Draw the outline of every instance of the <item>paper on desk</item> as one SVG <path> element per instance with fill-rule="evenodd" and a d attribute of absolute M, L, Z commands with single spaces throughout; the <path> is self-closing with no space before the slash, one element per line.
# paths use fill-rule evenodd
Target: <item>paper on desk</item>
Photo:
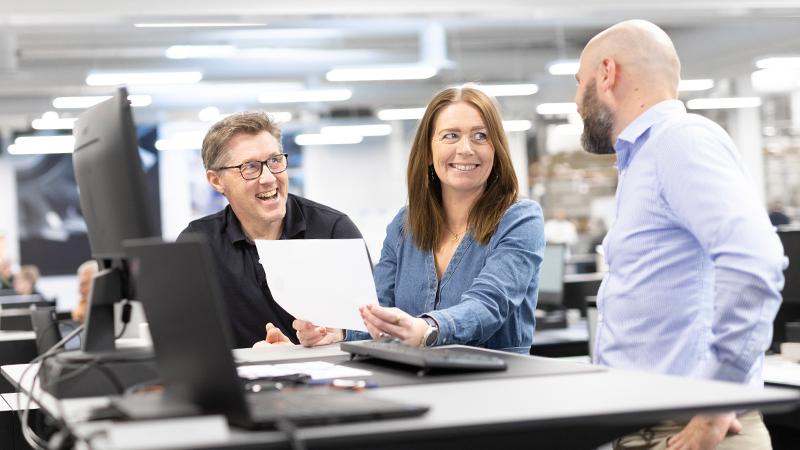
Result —
<path fill-rule="evenodd" d="M 279 305 L 294 317 L 320 326 L 363 331 L 367 331 L 357 308 L 369 304 L 378 304 L 377 296 L 365 243 L 362 239 L 298 240 L 255 240 L 256 245 L 272 296 Z"/>
<path fill-rule="evenodd" d="M 300 373 L 309 375 L 313 379 L 335 379 L 349 377 L 365 377 L 373 375 L 370 371 L 348 367 L 320 361 L 310 361 L 312 362 L 278 364 L 276 365 L 251 365 L 239 366 L 237 369 L 239 377 L 250 379 L 291 375 Z"/>

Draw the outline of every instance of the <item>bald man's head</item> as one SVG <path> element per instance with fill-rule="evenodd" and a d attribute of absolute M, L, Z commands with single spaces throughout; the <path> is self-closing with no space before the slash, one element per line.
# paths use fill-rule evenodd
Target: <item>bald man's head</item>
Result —
<path fill-rule="evenodd" d="M 581 64 L 587 64 L 592 71 L 605 58 L 614 59 L 622 74 L 633 81 L 638 81 L 652 89 L 663 89 L 670 93 L 672 98 L 676 98 L 680 74 L 680 62 L 672 41 L 666 33 L 656 25 L 644 20 L 632 20 L 617 24 L 599 34 L 589 42 L 583 52 Z"/>

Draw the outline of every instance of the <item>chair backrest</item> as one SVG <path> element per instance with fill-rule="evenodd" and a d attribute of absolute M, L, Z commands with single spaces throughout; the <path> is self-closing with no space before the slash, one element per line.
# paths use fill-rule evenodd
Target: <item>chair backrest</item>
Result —
<path fill-rule="evenodd" d="M 42 308 L 40 309 L 32 309 L 30 313 L 33 330 L 36 335 L 36 344 L 38 354 L 42 354 L 59 342 L 61 338 L 60 332 L 57 321 L 55 308 Z"/>

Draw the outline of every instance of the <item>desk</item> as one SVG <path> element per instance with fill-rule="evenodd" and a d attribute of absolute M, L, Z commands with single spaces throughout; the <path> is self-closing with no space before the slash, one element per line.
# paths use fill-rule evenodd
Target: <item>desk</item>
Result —
<path fill-rule="evenodd" d="M 36 337 L 34 331 L 0 331 L 0 366 L 5 365 L 27 363 L 36 357 L 38 354 L 36 346 Z M 7 393 L 15 391 L 13 386 L 4 378 L 0 380 L 0 393 Z"/>
<path fill-rule="evenodd" d="M 554 329 L 538 331 L 534 333 L 530 355 L 552 357 L 580 356 L 589 354 L 589 332 L 586 319 L 583 318 L 563 329 Z"/>
<path fill-rule="evenodd" d="M 781 414 L 764 414 L 764 420 L 769 430 L 773 443 L 773 450 L 783 450 L 796 449 L 800 440 L 800 409 L 795 411 Z M 765 383 L 768 385 L 793 387 L 800 392 L 800 363 L 783 360 L 780 355 L 769 355 L 765 357 L 763 374 Z"/>
<path fill-rule="evenodd" d="M 593 448 L 621 435 L 663 419 L 690 416 L 700 412 L 753 408 L 785 411 L 800 404 L 800 391 L 776 388 L 760 391 L 729 383 L 712 382 L 610 369 L 606 371 L 563 375 L 464 381 L 389 387 L 369 390 L 363 394 L 403 402 L 417 402 L 430 405 L 432 409 L 423 417 L 303 428 L 296 434 L 312 448 L 428 448 L 440 450 L 444 448 L 483 449 L 501 442 L 504 447 L 517 446 L 568 449 L 584 449 Z M 144 448 L 129 440 L 113 442 L 114 431 L 137 426 L 144 440 L 147 426 L 164 425 L 165 421 L 131 423 L 85 422 L 89 408 L 105 404 L 105 398 L 64 399 L 60 404 L 69 428 L 79 437 L 92 437 L 92 448 L 113 450 Z M 206 438 L 201 445 L 196 442 L 187 445 L 194 447 L 220 449 L 287 448 L 283 433 L 270 431 L 250 432 L 233 429 L 229 434 Z M 235 350 L 237 360 L 264 361 L 311 359 L 330 356 L 337 351 L 335 345 L 324 348 L 283 347 Z M 30 389 L 33 372 L 29 371 L 25 380 L 20 379 L 25 365 L 2 367 L 2 374 L 11 381 Z M 42 407 L 55 417 L 59 417 L 56 400 L 36 389 Z M 184 428 L 193 422 L 200 427 L 214 418 L 175 419 Z M 183 444 L 174 442 L 160 448 L 179 448 Z"/>

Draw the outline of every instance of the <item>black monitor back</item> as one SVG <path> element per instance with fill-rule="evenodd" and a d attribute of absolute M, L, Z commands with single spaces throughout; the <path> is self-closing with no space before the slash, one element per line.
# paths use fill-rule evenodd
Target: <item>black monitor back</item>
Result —
<path fill-rule="evenodd" d="M 787 342 L 786 331 L 786 323 L 800 321 L 800 230 L 788 229 L 779 229 L 778 234 L 782 242 L 785 254 L 789 259 L 789 264 L 784 272 L 785 284 L 782 293 L 783 302 L 775 318 L 773 328 L 773 350 L 779 351 L 780 343 Z"/>
<path fill-rule="evenodd" d="M 87 225 L 88 237 L 93 257 L 99 260 L 123 258 L 124 254 L 121 244 L 122 240 L 161 235 L 149 202 L 149 195 L 138 149 L 135 128 L 126 89 L 120 88 L 111 98 L 88 109 L 80 115 L 74 127 L 75 149 L 72 158 L 75 176 L 78 187 L 82 212 Z"/>
<path fill-rule="evenodd" d="M 213 269 L 209 251 L 202 235 L 186 235 L 177 243 L 164 243 L 158 238 L 126 241 L 132 272 L 137 282 L 137 292 L 147 315 L 159 372 L 165 386 L 165 394 L 170 400 L 192 403 L 201 407 L 205 413 L 225 414 L 232 423 L 246 427 L 251 425 L 242 387 L 231 352 L 233 339 L 228 316 L 222 301 L 222 292 Z"/>

